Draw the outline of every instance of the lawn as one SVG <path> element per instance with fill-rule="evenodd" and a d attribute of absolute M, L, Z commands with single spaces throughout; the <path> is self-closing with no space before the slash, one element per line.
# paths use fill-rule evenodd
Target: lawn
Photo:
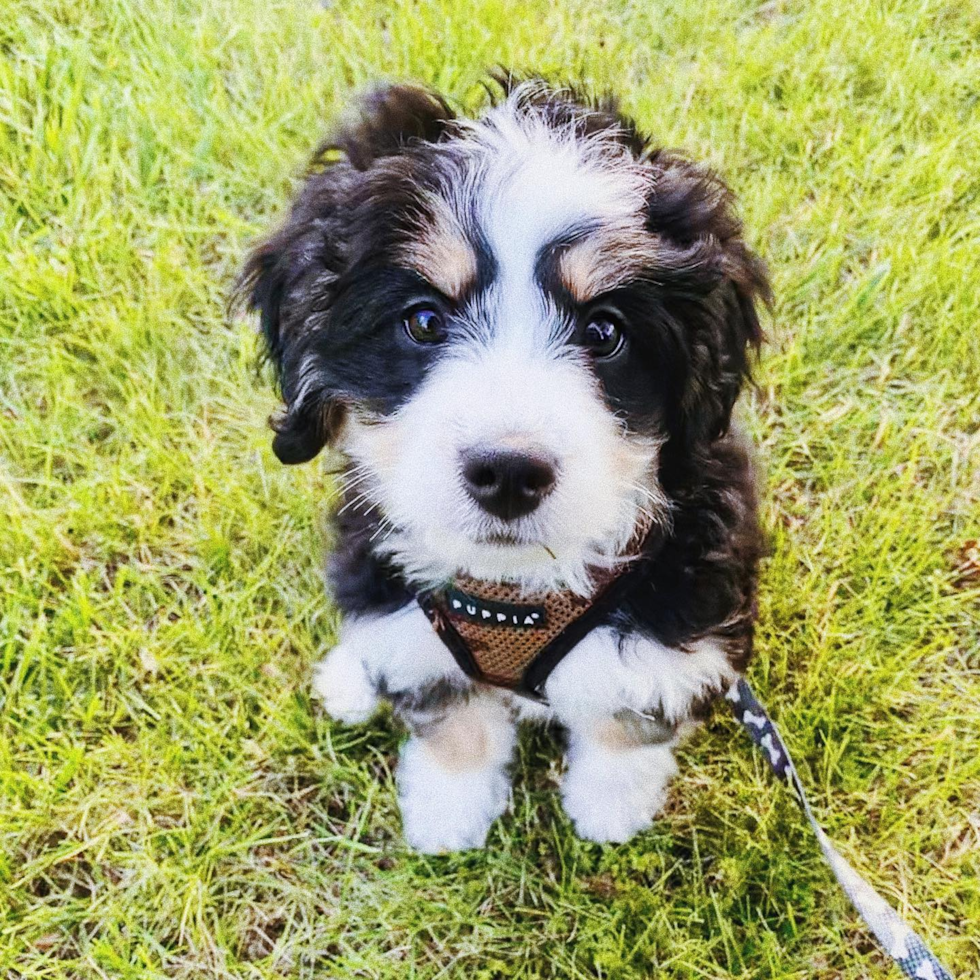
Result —
<path fill-rule="evenodd" d="M 798 811 L 722 708 L 687 746 L 668 809 L 653 830 L 624 847 L 578 842 L 557 803 L 558 750 L 542 733 L 523 741 L 512 812 L 495 827 L 485 852 L 419 858 L 403 847 L 391 774 L 400 734 L 387 719 L 355 730 L 328 723 L 309 698 L 310 666 L 333 640 L 337 618 L 322 595 L 323 517 L 335 490 L 325 466 L 280 467 L 264 422 L 275 403 L 268 379 L 256 375 L 253 324 L 224 312 L 230 286 L 248 244 L 282 209 L 307 153 L 353 89 L 383 77 L 423 79 L 474 105 L 482 68 L 497 63 L 543 69 L 619 90 L 626 107 L 661 140 L 718 165 L 739 193 L 752 240 L 772 264 L 777 298 L 768 345 L 743 412 L 762 449 L 771 553 L 764 567 L 758 653 L 749 677 L 782 724 L 819 816 L 844 853 L 912 922 L 959 979 L 980 975 L 980 36 L 980 12 L 969 0 L 738 2 L 734 0 L 369 2 L 365 0 L 0 0 L 0 925 L 0 976 L 14 978 L 596 978 L 851 978 L 896 977 L 836 888 Z"/>

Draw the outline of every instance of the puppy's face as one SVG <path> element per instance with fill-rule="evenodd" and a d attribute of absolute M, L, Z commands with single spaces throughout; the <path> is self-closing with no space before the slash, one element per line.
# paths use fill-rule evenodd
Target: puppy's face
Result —
<path fill-rule="evenodd" d="M 719 179 L 680 160 L 650 151 L 630 123 L 607 107 L 583 102 L 568 92 L 525 82 L 477 121 L 456 120 L 443 100 L 415 88 L 391 88 L 368 99 L 362 119 L 320 152 L 321 171 L 309 178 L 285 226 L 255 253 L 245 274 L 287 402 L 274 445 L 283 462 L 304 462 L 331 440 L 350 457 L 350 507 L 373 507 L 383 523 L 379 543 L 415 581 L 436 583 L 461 570 L 480 577 L 587 588 L 587 566 L 615 559 L 642 516 L 666 523 L 670 509 L 660 481 L 668 453 L 676 466 L 694 465 L 705 445 L 724 431 L 746 367 L 746 347 L 760 336 L 752 300 L 766 289 L 762 267 L 742 244 L 728 193 Z"/>

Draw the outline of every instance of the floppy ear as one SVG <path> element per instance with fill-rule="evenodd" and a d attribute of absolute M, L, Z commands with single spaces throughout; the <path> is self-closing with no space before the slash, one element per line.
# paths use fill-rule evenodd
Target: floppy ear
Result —
<path fill-rule="evenodd" d="M 656 172 L 647 212 L 649 229 L 664 241 L 664 307 L 679 366 L 674 378 L 674 419 L 689 450 L 723 436 L 729 428 L 733 406 L 749 373 L 751 351 L 757 351 L 763 339 L 758 306 L 772 302 L 766 266 L 745 244 L 731 192 L 717 174 L 677 157 L 659 151 L 649 158 Z"/>
<path fill-rule="evenodd" d="M 336 436 L 344 418 L 343 392 L 331 391 L 327 378 L 311 369 L 310 340 L 329 323 L 334 284 L 348 267 L 347 248 L 352 204 L 365 173 L 381 158 L 399 154 L 414 141 L 437 142 L 455 115 L 442 97 L 424 88 L 393 84 L 370 92 L 359 101 L 352 120 L 338 128 L 315 152 L 311 168 L 284 224 L 253 250 L 236 284 L 235 295 L 249 310 L 259 311 L 265 357 L 273 364 L 285 409 L 270 419 L 275 454 L 285 464 L 301 463 L 312 459 Z"/>
<path fill-rule="evenodd" d="M 388 85 L 371 90 L 360 98 L 353 119 L 324 141 L 313 158 L 316 162 L 327 162 L 332 152 L 342 154 L 356 170 L 365 171 L 379 158 L 396 155 L 411 141 L 437 142 L 455 118 L 455 113 L 444 98 L 433 90 L 413 85 Z"/>
<path fill-rule="evenodd" d="M 337 276 L 329 267 L 339 264 L 339 253 L 324 239 L 316 242 L 309 231 L 317 226 L 312 216 L 316 200 L 324 197 L 315 193 L 310 181 L 305 187 L 284 226 L 255 249 L 249 257 L 238 282 L 237 291 L 248 309 L 259 312 L 264 357 L 272 364 L 284 405 L 283 410 L 270 417 L 269 422 L 274 431 L 273 450 L 281 462 L 291 464 L 306 462 L 315 457 L 337 432 L 343 417 L 342 405 L 323 387 L 318 387 L 314 377 L 303 378 L 303 355 L 313 325 L 311 300 Z"/>

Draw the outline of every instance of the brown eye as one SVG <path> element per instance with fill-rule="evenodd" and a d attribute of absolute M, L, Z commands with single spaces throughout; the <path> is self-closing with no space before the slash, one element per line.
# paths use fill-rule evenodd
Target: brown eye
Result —
<path fill-rule="evenodd" d="M 428 344 L 439 343 L 445 340 L 445 328 L 442 315 L 436 310 L 430 307 L 420 307 L 411 311 L 404 317 L 403 325 L 410 338 L 418 344 Z"/>
<path fill-rule="evenodd" d="M 594 315 L 585 326 L 583 344 L 592 352 L 595 357 L 602 358 L 610 358 L 620 351 L 624 342 L 624 335 L 620 324 L 612 315 L 606 312 L 602 312 Z"/>

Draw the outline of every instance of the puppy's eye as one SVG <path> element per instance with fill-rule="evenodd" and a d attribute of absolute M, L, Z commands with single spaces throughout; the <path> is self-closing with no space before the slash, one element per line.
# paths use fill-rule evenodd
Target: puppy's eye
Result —
<path fill-rule="evenodd" d="M 600 358 L 611 358 L 621 350 L 624 343 L 624 336 L 622 328 L 619 322 L 611 313 L 603 311 L 594 314 L 585 326 L 583 343 L 594 356 Z"/>
<path fill-rule="evenodd" d="M 445 340 L 446 335 L 443 317 L 439 312 L 431 307 L 422 306 L 408 312 L 403 319 L 403 325 L 410 338 L 418 344 L 428 344 L 439 343 Z"/>

